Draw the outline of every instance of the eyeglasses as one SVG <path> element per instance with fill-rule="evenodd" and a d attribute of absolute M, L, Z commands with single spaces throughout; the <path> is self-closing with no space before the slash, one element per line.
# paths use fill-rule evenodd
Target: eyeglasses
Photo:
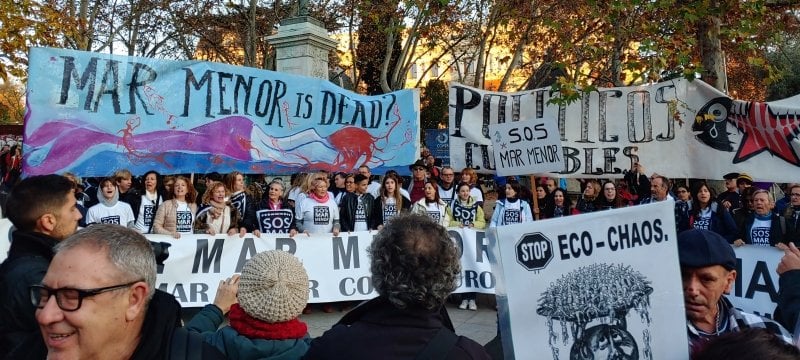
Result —
<path fill-rule="evenodd" d="M 444 173 L 442 174 L 440 175 L 442 176 L 454 176 L 454 173 Z"/>
<path fill-rule="evenodd" d="M 144 279 L 139 280 L 124 284 L 110 286 L 101 288 L 89 289 L 61 288 L 53 289 L 43 285 L 33 285 L 29 287 L 31 300 L 32 304 L 39 309 L 44 308 L 51 296 L 55 295 L 57 304 L 60 309 L 64 311 L 76 311 L 81 307 L 83 299 L 112 291 L 129 287 L 138 282 L 144 281 Z"/>

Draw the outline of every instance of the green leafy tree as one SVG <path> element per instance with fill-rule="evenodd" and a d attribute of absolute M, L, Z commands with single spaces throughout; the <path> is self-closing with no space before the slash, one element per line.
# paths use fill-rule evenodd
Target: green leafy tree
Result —
<path fill-rule="evenodd" d="M 446 126 L 448 119 L 448 102 L 449 90 L 446 84 L 440 80 L 431 80 L 423 90 L 420 100 L 420 107 L 421 127 L 424 129 L 438 129 L 442 126 Z"/>
<path fill-rule="evenodd" d="M 787 38 L 783 46 L 777 47 L 769 53 L 768 57 L 770 64 L 773 64 L 782 75 L 779 80 L 769 85 L 767 91 L 766 100 L 770 101 L 782 99 L 800 94 L 800 37 Z"/>

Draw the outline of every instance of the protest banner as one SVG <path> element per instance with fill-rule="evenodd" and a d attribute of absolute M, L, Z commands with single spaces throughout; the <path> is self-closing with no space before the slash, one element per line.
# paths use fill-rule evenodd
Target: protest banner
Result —
<path fill-rule="evenodd" d="M 392 168 L 403 169 L 418 157 L 420 145 L 419 96 L 417 90 L 405 90 L 374 96 L 361 95 L 343 89 L 326 80 L 211 62 L 193 61 L 174 61 L 48 48 L 32 48 L 30 54 L 23 170 L 27 175 L 51 174 L 69 171 L 81 176 L 107 176 L 115 169 L 126 168 L 139 175 L 151 169 L 164 173 L 190 173 L 229 172 L 285 174 L 301 171 L 320 170 L 352 172 L 361 165 L 367 165 L 377 174 Z"/>
<path fill-rule="evenodd" d="M 554 175 L 560 177 L 620 177 L 638 161 L 648 169 L 670 177 L 720 179 L 723 173 L 745 172 L 762 181 L 794 182 L 800 175 L 800 138 L 800 95 L 782 100 L 764 103 L 732 99 L 700 80 L 677 79 L 646 86 L 603 88 L 585 94 L 577 101 L 568 105 L 551 104 L 550 100 L 557 96 L 549 87 L 513 93 L 487 91 L 455 83 L 450 83 L 449 100 L 449 123 L 451 163 L 454 168 L 472 167 L 481 173 L 492 173 L 497 169 L 492 156 L 493 146 L 489 129 L 490 125 L 546 118 L 556 121 L 563 148 L 564 167 Z"/>
<path fill-rule="evenodd" d="M 262 234 L 261 238 L 248 234 L 241 239 L 238 235 L 213 237 L 203 234 L 183 234 L 179 240 L 166 235 L 145 235 L 150 241 L 170 243 L 169 256 L 157 278 L 156 287 L 173 295 L 185 307 L 200 307 L 212 302 L 220 281 L 240 272 L 245 262 L 258 252 L 276 249 L 290 252 L 301 259 L 309 275 L 309 303 L 358 300 L 368 299 L 377 296 L 372 284 L 369 258 L 366 251 L 373 239 L 375 232 L 364 232 L 341 233 L 337 238 L 329 234 L 297 235 L 292 238 L 285 234 Z M 456 293 L 467 292 L 494 293 L 495 280 L 488 256 L 488 241 L 483 233 L 469 229 L 449 228 L 448 232 L 461 252 L 462 274 Z M 2 238 L 0 242 L 0 263 L 7 255 L 9 238 Z M 7 236 L 10 223 L 6 218 L 0 221 L 0 235 Z"/>
<path fill-rule="evenodd" d="M 441 166 L 449 166 L 450 162 L 449 137 L 446 129 L 425 129 L 425 143 L 431 153 L 437 160 L 441 160 Z"/>
<path fill-rule="evenodd" d="M 146 235 L 150 241 L 163 241 L 171 244 L 164 272 L 158 275 L 158 284 L 182 301 L 183 306 L 202 306 L 207 298 L 212 300 L 219 282 L 232 274 L 221 269 L 238 270 L 242 249 L 246 250 L 245 259 L 250 259 L 253 245 L 259 251 L 277 248 L 293 251 L 307 264 L 335 264 L 339 261 L 343 269 L 345 260 L 354 264 L 353 255 L 342 254 L 340 248 L 332 249 L 333 239 L 331 235 L 308 237 L 299 234 L 291 241 L 287 241 L 288 236 L 278 236 L 263 235 L 259 239 L 248 233 L 243 240 L 237 236 L 225 237 L 221 247 L 214 248 L 218 243 L 204 235 L 186 235 L 178 240 L 163 235 Z M 745 311 L 771 317 L 777 302 L 778 280 L 775 270 L 783 253 L 775 248 L 756 246 L 744 246 L 735 249 L 739 262 L 737 279 L 729 298 L 736 307 Z M 461 251 L 462 276 L 456 293 L 471 292 L 494 294 L 497 280 L 489 261 L 489 240 L 483 231 L 477 231 L 467 228 L 449 228 L 448 232 Z M 335 265 L 309 268 L 310 279 L 323 279 L 335 283 L 347 277 L 354 279 L 369 275 L 369 258 L 364 256 L 365 247 L 371 243 L 373 233 L 364 232 L 343 236 L 346 240 L 351 236 L 359 237 L 358 243 L 349 243 L 342 240 L 341 246 L 358 244 L 359 269 L 337 270 Z M 0 263 L 6 258 L 10 244 L 12 223 L 4 217 L 0 222 Z M 319 292 L 332 291 L 325 297 L 344 300 L 356 297 L 352 290 L 358 290 L 358 282 L 345 280 L 345 296 L 340 290 L 323 287 L 315 289 Z M 321 243 L 328 244 L 327 252 L 318 253 L 306 251 L 307 247 L 319 247 Z M 328 277 L 338 271 L 344 275 L 339 278 Z M 198 264 L 198 272 L 193 273 L 196 260 Z M 359 296 L 373 297 L 377 294 L 364 295 L 358 292 Z M 208 264 L 208 272 L 199 271 Z M 189 301 L 194 290 L 195 302 Z M 311 302 L 322 301 L 312 297 Z M 214 271 L 218 264 L 220 272 Z M 366 284 L 362 282 L 362 291 Z"/>
<path fill-rule="evenodd" d="M 237 235 L 211 238 L 206 235 L 185 235 L 177 240 L 165 235 L 147 235 L 149 240 L 171 243 L 169 258 L 165 261 L 164 272 L 158 275 L 157 286 L 162 290 L 173 294 L 184 307 L 203 306 L 213 300 L 219 281 L 239 272 L 246 261 L 258 252 L 276 249 L 290 252 L 301 259 L 309 275 L 310 303 L 358 300 L 368 299 L 377 296 L 371 281 L 370 262 L 366 251 L 372 241 L 375 232 L 363 232 L 341 233 L 338 237 L 327 234 L 297 235 L 291 238 L 286 235 L 263 234 L 260 238 L 249 234 L 241 239 Z M 450 228 L 449 233 L 462 253 L 462 279 L 455 293 L 466 292 L 494 293 L 495 280 L 488 257 L 488 245 L 483 232 L 476 232 L 470 229 Z"/>
<path fill-rule="evenodd" d="M 511 349 L 516 358 L 527 358 L 534 354 L 553 359 L 580 358 L 679 359 L 688 357 L 688 343 L 685 335 L 686 327 L 672 201 L 547 220 L 534 224 L 518 224 L 489 229 L 491 253 L 497 262 L 494 268 L 498 281 L 496 289 L 500 311 L 500 326 L 504 349 Z M 657 257 L 658 267 L 652 264 Z"/>
<path fill-rule="evenodd" d="M 488 127 L 492 138 L 494 160 L 497 175 L 504 176 L 521 175 L 562 170 L 564 162 L 562 155 L 562 149 L 555 120 L 546 118 L 539 118 L 530 120 L 493 124 Z"/>
<path fill-rule="evenodd" d="M 733 249 L 737 257 L 737 276 L 732 291 L 727 297 L 737 309 L 771 318 L 777 305 L 777 296 L 779 288 L 779 278 L 776 269 L 783 255 L 783 251 L 773 247 L 747 245 Z"/>

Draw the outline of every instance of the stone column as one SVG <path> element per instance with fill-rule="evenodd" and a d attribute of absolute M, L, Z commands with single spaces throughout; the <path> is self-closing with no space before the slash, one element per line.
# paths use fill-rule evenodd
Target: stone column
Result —
<path fill-rule="evenodd" d="M 275 47 L 276 55 L 276 71 L 319 78 L 327 80 L 329 76 L 328 69 L 328 54 L 336 48 L 336 41 L 330 38 L 321 21 L 309 16 L 298 16 L 281 21 L 277 33 L 266 38 Z"/>

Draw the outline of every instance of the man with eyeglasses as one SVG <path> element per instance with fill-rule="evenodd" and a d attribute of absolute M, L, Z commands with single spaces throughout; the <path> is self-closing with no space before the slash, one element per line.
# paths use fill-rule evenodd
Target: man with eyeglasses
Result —
<path fill-rule="evenodd" d="M 155 259 L 150 243 L 136 231 L 112 224 L 98 224 L 79 232 L 58 244 L 55 249 L 55 254 L 46 274 L 40 284 L 30 286 L 29 299 L 36 308 L 36 317 L 47 351 L 48 358 L 81 359 L 165 359 L 169 358 L 220 359 L 224 358 L 217 350 L 202 341 L 202 337 L 180 328 L 180 306 L 172 295 L 155 289 L 156 273 Z"/>
<path fill-rule="evenodd" d="M 733 241 L 735 246 L 741 246 L 745 244 L 767 246 L 775 246 L 780 243 L 784 242 L 783 237 L 786 226 L 785 220 L 771 210 L 774 208 L 774 200 L 771 194 L 767 190 L 759 189 L 753 192 L 753 213 L 746 218 L 744 224 L 739 230 L 739 238 Z"/>
<path fill-rule="evenodd" d="M 35 308 L 29 302 L 28 287 L 41 281 L 53 256 L 53 248 L 56 244 L 74 233 L 82 216 L 76 205 L 76 199 L 74 195 L 74 183 L 64 176 L 54 175 L 29 177 L 21 181 L 10 193 L 6 203 L 9 219 L 14 225 L 16 229 L 11 235 L 12 240 L 7 259 L 0 266 L 0 356 L 11 354 L 15 348 L 25 352 L 21 345 L 38 337 L 38 329 L 34 315 Z"/>
<path fill-rule="evenodd" d="M 455 174 L 454 170 L 449 166 L 445 166 L 441 169 L 440 176 L 440 180 L 438 184 L 438 191 L 441 199 L 447 204 L 451 204 L 454 198 L 456 197 Z"/>

